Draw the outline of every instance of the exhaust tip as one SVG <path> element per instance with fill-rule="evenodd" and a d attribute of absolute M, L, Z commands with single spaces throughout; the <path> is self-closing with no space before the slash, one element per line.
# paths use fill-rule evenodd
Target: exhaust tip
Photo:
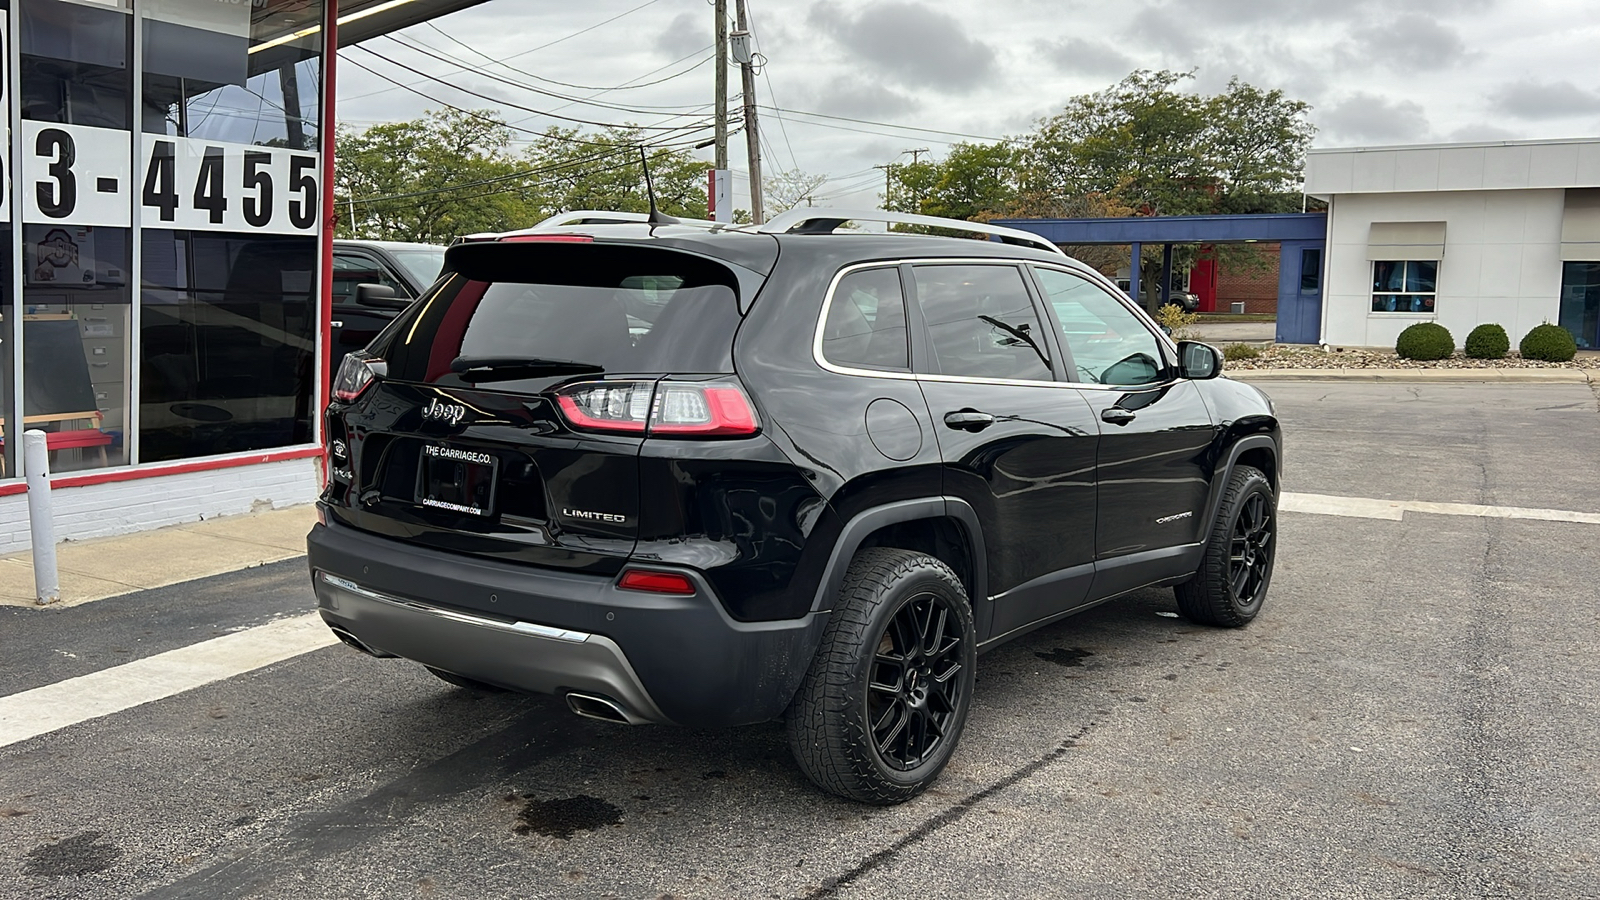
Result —
<path fill-rule="evenodd" d="M 367 645 L 349 631 L 337 626 L 329 626 L 333 634 L 344 644 L 362 653 L 375 658 L 393 658 L 393 655 L 376 650 Z"/>
<path fill-rule="evenodd" d="M 565 695 L 568 706 L 576 714 L 584 717 L 624 724 L 637 724 L 643 721 L 629 714 L 620 704 L 606 697 L 575 692 L 570 692 Z"/>

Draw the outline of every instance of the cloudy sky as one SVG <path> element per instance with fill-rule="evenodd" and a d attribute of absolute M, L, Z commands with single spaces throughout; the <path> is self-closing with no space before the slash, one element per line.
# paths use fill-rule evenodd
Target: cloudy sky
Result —
<path fill-rule="evenodd" d="M 1233 76 L 1311 103 L 1319 148 L 1422 142 L 1555 138 L 1600 135 L 1600 12 L 1590 0 L 997 0 L 749 1 L 753 30 L 766 64 L 757 80 L 766 171 L 796 169 L 830 179 L 815 192 L 820 205 L 876 205 L 883 174 L 872 167 L 912 158 L 908 151 L 925 148 L 937 158 L 955 141 L 1021 135 L 1074 95 L 1102 89 L 1138 67 L 1194 71 L 1193 90 L 1215 93 Z M 355 125 L 415 116 L 443 105 L 496 109 L 524 129 L 577 124 L 539 112 L 600 123 L 638 122 L 660 141 L 687 144 L 711 137 L 707 117 L 713 94 L 713 10 L 708 0 L 488 0 L 481 5 L 364 45 L 345 50 L 339 74 L 340 119 Z M 731 142 L 737 191 L 745 191 L 743 134 Z M 729 94 L 739 91 L 737 68 L 732 68 Z"/>

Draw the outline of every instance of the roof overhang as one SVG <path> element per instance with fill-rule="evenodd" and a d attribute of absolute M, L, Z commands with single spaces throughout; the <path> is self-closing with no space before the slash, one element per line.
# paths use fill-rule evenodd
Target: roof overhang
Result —
<path fill-rule="evenodd" d="M 1326 215 L 1321 213 L 1292 213 L 1288 214 L 1176 216 L 1062 219 L 995 219 L 988 224 L 1027 231 L 1039 235 L 1056 244 L 1207 243 L 1322 241 L 1326 234 Z"/>
<path fill-rule="evenodd" d="M 486 0 L 342 0 L 338 5 L 338 43 L 341 48 L 479 4 Z"/>

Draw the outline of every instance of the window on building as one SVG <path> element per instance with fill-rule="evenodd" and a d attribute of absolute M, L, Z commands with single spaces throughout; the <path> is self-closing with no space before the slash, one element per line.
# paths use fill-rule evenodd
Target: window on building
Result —
<path fill-rule="evenodd" d="M 1052 381 L 1045 335 L 1020 271 L 1017 267 L 996 265 L 926 265 L 913 268 L 918 303 L 934 358 L 929 366 L 918 365 L 931 373 L 989 379 Z"/>
<path fill-rule="evenodd" d="M 1076 373 L 1073 380 L 1099 384 L 1138 385 L 1158 382 L 1162 377 L 1163 357 L 1157 338 L 1123 302 L 1084 278 L 1055 269 L 1037 268 L 1039 280 L 1060 324 Z"/>
<path fill-rule="evenodd" d="M 1559 311 L 1559 324 L 1574 334 L 1579 349 L 1600 349 L 1600 262 L 1564 262 Z"/>
<path fill-rule="evenodd" d="M 1371 311 L 1377 313 L 1432 314 L 1435 310 L 1438 260 L 1406 261 L 1374 261 Z"/>
<path fill-rule="evenodd" d="M 894 369 L 904 369 L 909 365 L 905 305 L 897 269 L 890 267 L 853 272 L 842 279 L 833 294 L 823 332 L 823 356 L 830 362 L 840 366 Z"/>

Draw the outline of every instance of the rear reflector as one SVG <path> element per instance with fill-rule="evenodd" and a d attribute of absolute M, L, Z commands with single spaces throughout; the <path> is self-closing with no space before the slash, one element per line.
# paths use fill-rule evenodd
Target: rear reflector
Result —
<path fill-rule="evenodd" d="M 630 569 L 623 573 L 617 585 L 622 589 L 646 592 L 679 595 L 691 595 L 697 592 L 695 586 L 686 576 L 676 573 Z"/>

